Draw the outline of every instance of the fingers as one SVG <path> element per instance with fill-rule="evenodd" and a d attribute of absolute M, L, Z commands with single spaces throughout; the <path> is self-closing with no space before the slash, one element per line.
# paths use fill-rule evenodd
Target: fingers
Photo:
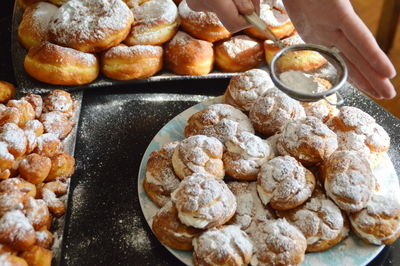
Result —
<path fill-rule="evenodd" d="M 255 8 L 255 11 L 259 16 L 260 12 L 260 0 L 252 0 L 254 8 Z"/>
<path fill-rule="evenodd" d="M 368 64 L 377 72 L 384 76 L 389 78 L 393 78 L 396 74 L 395 68 L 386 55 L 380 48 L 377 43 L 374 37 L 363 22 L 356 14 L 353 10 L 348 15 L 343 18 L 340 28 L 346 36 L 351 42 L 367 60 Z"/>
<path fill-rule="evenodd" d="M 227 29 L 228 31 L 233 32 L 237 32 L 248 27 L 249 25 L 245 19 L 239 12 L 234 2 L 230 0 L 226 0 L 228 1 L 214 1 L 212 2 L 213 6 L 213 12 L 215 12 L 222 23 Z"/>
<path fill-rule="evenodd" d="M 244 15 L 248 15 L 252 14 L 255 10 L 253 3 L 251 0 L 233 0 L 234 4 L 235 3 L 237 10 L 238 8 L 239 13 Z"/>
<path fill-rule="evenodd" d="M 205 4 L 205 2 L 197 0 L 186 0 L 187 5 L 188 5 L 191 10 L 199 12 L 204 11 L 202 12 L 210 11 Z"/>
<path fill-rule="evenodd" d="M 369 95 L 375 98 L 379 99 L 383 98 L 381 96 L 369 83 L 358 70 L 346 57 L 347 56 L 343 56 L 344 59 L 348 68 L 349 72 L 350 79 L 352 84 L 359 89 L 363 91 Z"/>
<path fill-rule="evenodd" d="M 396 94 L 395 90 L 393 86 L 388 78 L 375 71 L 368 62 L 363 56 L 346 37 L 342 32 L 338 32 L 335 42 L 335 46 L 340 49 L 345 56 L 359 72 L 368 82 L 374 89 L 378 93 L 385 98 L 393 98 Z"/>

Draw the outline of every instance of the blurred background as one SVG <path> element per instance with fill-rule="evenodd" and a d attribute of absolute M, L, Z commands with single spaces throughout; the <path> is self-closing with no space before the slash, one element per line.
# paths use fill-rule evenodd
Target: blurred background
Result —
<path fill-rule="evenodd" d="M 375 36 L 382 49 L 388 54 L 396 69 L 398 74 L 392 81 L 398 93 L 395 99 L 389 100 L 375 100 L 389 111 L 399 118 L 400 118 L 400 22 L 399 18 L 400 8 L 400 0 L 351 0 L 355 10 L 361 18 L 366 24 Z"/>

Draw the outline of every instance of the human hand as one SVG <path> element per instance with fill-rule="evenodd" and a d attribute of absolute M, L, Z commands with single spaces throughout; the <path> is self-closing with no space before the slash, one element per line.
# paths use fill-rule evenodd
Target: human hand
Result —
<path fill-rule="evenodd" d="M 248 15 L 254 12 L 259 13 L 260 0 L 186 0 L 188 5 L 192 10 L 197 11 L 211 11 L 217 14 L 218 17 L 227 30 L 231 32 L 237 32 L 246 28 L 250 26 L 249 24 L 242 15 Z"/>
<path fill-rule="evenodd" d="M 346 0 L 283 0 L 287 11 L 291 20 L 298 32 L 305 42 L 319 44 L 329 47 L 333 46 L 339 49 L 349 69 L 349 77 L 352 83 L 365 92 L 377 98 L 395 98 L 396 92 L 392 84 L 389 79 L 395 76 L 396 72 L 394 67 L 386 55 L 379 47 L 374 37 L 352 8 L 350 1 Z"/>

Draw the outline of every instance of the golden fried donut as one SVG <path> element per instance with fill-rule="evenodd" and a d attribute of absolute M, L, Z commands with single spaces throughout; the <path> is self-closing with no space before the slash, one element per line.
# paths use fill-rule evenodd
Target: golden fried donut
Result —
<path fill-rule="evenodd" d="M 19 5 L 21 8 L 25 9 L 31 5 L 32 5 L 38 2 L 43 1 L 41 0 L 17 0 Z"/>
<path fill-rule="evenodd" d="M 68 188 L 68 182 L 66 179 L 62 180 L 63 179 L 59 179 L 54 181 L 44 183 L 42 188 L 40 189 L 47 189 L 55 193 L 55 195 L 59 196 L 64 194 L 67 192 Z"/>
<path fill-rule="evenodd" d="M 33 184 L 39 184 L 43 182 L 46 178 L 50 171 L 51 167 L 51 162 L 50 158 L 45 157 L 35 153 L 33 153 L 26 156 L 21 162 L 19 166 L 18 170 L 22 178 Z"/>
<path fill-rule="evenodd" d="M 102 55 L 101 69 L 103 74 L 110 78 L 118 80 L 127 80 L 147 78 L 153 75 L 162 69 L 163 61 L 163 50 L 161 46 L 145 45 L 136 45 L 128 47 L 127 46 L 119 45 L 111 48 Z"/>
<path fill-rule="evenodd" d="M 288 222 L 297 227 L 305 236 L 307 243 L 307 252 L 317 252 L 326 250 L 332 247 L 344 239 L 349 234 L 349 226 L 346 215 L 342 213 L 340 209 L 328 198 L 321 192 L 314 195 L 304 204 L 294 209 L 287 211 L 277 211 L 277 216 L 288 219 Z"/>
<path fill-rule="evenodd" d="M 8 82 L 4 81 L 0 81 L 0 103 L 6 103 L 11 99 L 15 97 L 16 91 L 14 85 Z"/>
<path fill-rule="evenodd" d="M 125 39 L 129 32 L 133 19 L 133 14 L 127 5 L 121 0 L 69 0 L 59 8 L 52 18 L 49 23 L 49 40 L 61 46 L 69 47 L 84 52 L 100 52 L 105 50 L 118 44 Z"/>
<path fill-rule="evenodd" d="M 241 111 L 248 112 L 251 108 L 256 100 L 264 95 L 269 89 L 275 87 L 269 75 L 266 71 L 259 69 L 252 69 L 239 74 L 232 77 L 226 90 L 224 94 L 224 103 L 229 104 L 241 110 Z"/>
<path fill-rule="evenodd" d="M 179 30 L 174 37 L 164 45 L 164 59 L 166 68 L 178 74 L 187 75 L 206 75 L 212 71 L 214 60 L 214 52 L 212 43 L 194 38 L 187 34 Z"/>
<path fill-rule="evenodd" d="M 20 256 L 30 265 L 51 266 L 52 256 L 52 251 L 41 247 L 36 245 L 35 245 L 30 249 L 28 250 L 23 252 Z"/>
<path fill-rule="evenodd" d="M 281 39 L 292 34 L 295 29 L 289 18 L 283 5 L 278 6 L 280 7 L 274 6 L 276 1 L 264 0 L 260 0 L 260 12 L 259 16 L 269 27 L 276 36 Z M 264 34 L 254 27 L 251 27 L 244 30 L 244 32 L 250 36 L 264 40 L 267 39 Z"/>
<path fill-rule="evenodd" d="M 28 182 L 21 178 L 10 178 L 6 180 L 5 180 L 0 183 L 0 191 L 1 193 L 10 194 L 15 191 L 24 193 L 26 197 L 35 197 L 36 195 L 36 186 Z M 24 202 L 25 199 L 22 198 Z"/>
<path fill-rule="evenodd" d="M 314 176 L 311 171 L 302 166 L 296 159 L 290 156 L 278 156 L 263 164 L 258 175 L 257 184 L 257 189 L 261 200 L 265 205 L 270 204 L 271 207 L 278 210 L 287 210 L 292 209 L 304 203 L 309 198 L 310 198 L 315 187 L 316 181 Z"/>
<path fill-rule="evenodd" d="M 36 240 L 35 236 L 35 232 L 33 227 L 29 221 L 25 216 L 21 210 L 16 209 L 6 212 L 0 219 L 0 242 L 9 245 L 13 249 L 20 251 L 29 250 Z"/>
<path fill-rule="evenodd" d="M 277 218 L 276 217 L 274 210 L 268 206 L 264 206 L 259 197 L 257 191 L 257 186 L 256 182 L 242 182 L 235 181 L 227 183 L 228 187 L 236 197 L 237 206 L 236 213 L 228 223 L 240 226 L 240 228 L 246 232 L 252 231 L 258 224 L 264 221 L 269 220 Z"/>
<path fill-rule="evenodd" d="M 226 174 L 240 181 L 252 181 L 257 180 L 257 176 L 262 164 L 273 157 L 273 153 L 268 142 L 253 134 L 245 131 L 243 131 L 235 135 L 229 136 L 225 144 L 226 148 L 223 155 L 223 160 Z"/>
<path fill-rule="evenodd" d="M 145 177 L 143 183 L 143 187 L 145 191 L 149 197 L 157 206 L 161 207 L 165 205 L 170 199 L 170 194 L 178 187 L 180 180 L 175 174 L 172 164 L 172 157 L 175 149 L 179 142 L 174 142 L 163 145 L 159 150 L 154 151 L 150 154 L 149 159 L 147 163 Z"/>
<path fill-rule="evenodd" d="M 152 229 L 155 235 L 160 242 L 168 247 L 180 250 L 193 250 L 192 240 L 196 237 L 201 234 L 202 230 L 193 227 L 187 226 L 180 222 L 178 217 L 178 213 L 172 201 L 168 201 L 155 215 L 153 218 Z"/>
<path fill-rule="evenodd" d="M 180 3 L 178 7 L 179 15 L 181 19 L 181 26 L 183 30 L 196 38 L 207 41 L 213 42 L 227 38 L 231 36 L 231 34 L 222 24 L 215 13 L 211 12 L 199 12 L 191 10 L 187 4 L 186 0 L 185 0 Z"/>
<path fill-rule="evenodd" d="M 224 104 L 213 104 L 198 112 L 192 115 L 188 120 L 187 126 L 185 128 L 184 133 L 185 137 L 201 134 L 214 137 L 218 139 L 224 144 L 227 138 L 228 137 L 244 131 L 254 133 L 254 130 L 248 117 L 244 113 L 230 105 Z"/>
<path fill-rule="evenodd" d="M 43 113 L 42 114 L 39 120 L 43 124 L 44 130 L 45 133 L 49 133 L 53 134 L 59 138 L 60 139 L 62 139 L 66 137 L 71 131 L 73 126 L 71 121 L 70 121 L 65 113 L 58 111 L 51 111 L 53 112 Z"/>
<path fill-rule="evenodd" d="M 15 158 L 14 157 L 8 150 L 8 146 L 7 143 L 0 141 L 0 172 L 2 172 L 8 169 L 11 169 L 14 163 Z"/>
<path fill-rule="evenodd" d="M 356 107 L 344 106 L 339 109 L 339 113 L 335 116 L 328 120 L 327 124 L 338 136 L 338 150 L 351 150 L 360 152 L 369 159 L 372 168 L 377 166 L 384 152 L 388 151 L 390 144 L 390 138 L 386 131 L 379 125 L 378 125 L 373 117 Z"/>
<path fill-rule="evenodd" d="M 280 155 L 291 155 L 304 165 L 309 166 L 319 164 L 328 158 L 338 147 L 337 135 L 325 125 L 322 121 L 315 117 L 311 116 L 307 116 L 307 117 L 291 121 L 291 122 L 284 125 L 277 141 L 277 149 Z"/>
<path fill-rule="evenodd" d="M 176 175 L 181 179 L 183 179 L 195 173 L 206 175 L 216 178 L 223 178 L 225 174 L 222 158 L 223 154 L 223 144 L 216 138 L 203 135 L 194 135 L 182 140 L 176 147 L 172 156 L 172 165 Z"/>
<path fill-rule="evenodd" d="M 329 103 L 324 99 L 314 102 L 301 102 L 307 116 L 313 116 L 318 118 L 324 122 L 326 122 L 338 112 L 336 106 Z M 332 87 L 332 84 L 328 80 L 320 78 L 313 78 L 318 84 L 318 92 L 326 91 Z M 336 93 L 331 95 L 326 98 L 330 103 L 336 104 L 337 100 Z"/>
<path fill-rule="evenodd" d="M 45 180 L 47 182 L 62 179 L 64 180 L 70 177 L 71 177 L 75 170 L 75 158 L 70 155 L 66 153 L 60 153 L 50 158 L 51 160 L 51 168 L 49 173 Z"/>
<path fill-rule="evenodd" d="M 44 133 L 44 129 L 43 125 L 40 121 L 35 119 L 36 120 L 32 120 L 28 121 L 27 122 L 22 129 L 26 132 L 29 131 L 34 133 L 37 137 L 43 134 Z"/>
<path fill-rule="evenodd" d="M 48 38 L 48 28 L 49 22 L 52 17 L 58 10 L 57 6 L 47 2 L 39 2 L 32 5 L 25 9 L 21 22 L 18 27 L 18 38 L 21 44 L 27 49 L 39 45 L 42 41 L 46 41 Z"/>
<path fill-rule="evenodd" d="M 322 170 L 322 176 L 326 193 L 338 206 L 341 210 L 353 213 L 361 210 L 366 207 L 375 189 L 375 177 L 373 174 L 367 159 L 358 152 L 350 151 L 335 151 L 324 163 Z"/>
<path fill-rule="evenodd" d="M 250 233 L 250 237 L 253 242 L 253 244 L 255 251 L 251 261 L 251 265 L 300 265 L 303 260 L 307 246 L 306 239 L 299 229 L 289 223 L 284 219 L 278 219 L 276 220 L 271 220 L 260 223 L 257 227 L 257 229 Z"/>
<path fill-rule="evenodd" d="M 251 259 L 253 251 L 253 245 L 249 237 L 245 232 L 241 230 L 239 226 L 233 225 L 228 225 L 217 228 L 213 228 L 208 230 L 193 240 L 194 251 L 193 254 L 193 261 L 194 265 L 224 265 L 237 266 L 248 265 Z"/>
<path fill-rule="evenodd" d="M 253 105 L 249 113 L 249 117 L 255 129 L 259 132 L 268 136 L 270 136 L 280 132 L 287 121 L 290 121 L 294 119 L 299 119 L 305 117 L 305 113 L 304 109 L 299 102 L 291 98 L 287 95 L 277 89 L 270 89 L 265 96 L 258 99 Z"/>
<path fill-rule="evenodd" d="M 359 212 L 354 213 L 350 215 L 350 220 L 353 232 L 367 244 L 384 245 L 389 245 L 395 242 L 400 235 L 400 205 L 397 200 L 388 198 L 380 195 L 373 195 L 365 208 Z"/>
<path fill-rule="evenodd" d="M 261 42 L 246 35 L 237 35 L 225 40 L 221 41 L 215 44 L 215 62 L 218 67 L 224 72 L 242 72 L 256 67 L 260 65 L 264 60 L 264 51 Z"/>
<path fill-rule="evenodd" d="M 172 0 L 150 0 L 145 2 L 136 8 L 131 8 L 135 19 L 128 37 L 123 41 L 128 45 L 160 45 L 170 40 L 174 36 L 178 29 L 179 25 L 178 9 Z"/>
<path fill-rule="evenodd" d="M 296 70 L 304 72 L 312 71 L 317 69 L 324 65 L 327 61 L 322 55 L 317 52 L 308 50 L 302 50 L 300 51 L 295 51 L 287 53 L 280 58 L 277 62 L 277 69 L 282 72 L 292 70 Z M 264 43 L 265 57 L 267 62 L 270 64 L 274 56 L 280 49 L 274 42 L 270 40 L 266 40 Z M 304 44 L 304 42 L 299 35 L 296 33 L 280 41 L 286 47 L 293 45 L 300 44 Z"/>
<path fill-rule="evenodd" d="M 28 93 L 28 94 L 21 98 L 21 99 L 25 100 L 31 104 L 35 112 L 35 118 L 38 119 L 41 115 L 43 107 L 43 100 L 41 96 L 36 94 Z"/>
<path fill-rule="evenodd" d="M 47 42 L 43 42 L 38 46 L 31 48 L 25 58 L 24 67 L 28 74 L 38 80 L 47 83 L 57 85 L 79 85 L 89 83 L 97 78 L 99 71 L 99 65 L 97 57 L 92 54 L 82 52 L 69 48 L 63 47 L 53 44 Z"/>
<path fill-rule="evenodd" d="M 17 158 L 25 154 L 27 146 L 27 140 L 23 130 L 19 128 L 16 124 L 12 123 L 7 123 L 2 126 L 2 128 L 1 126 L 0 141 L 4 142 L 8 145 L 8 149 L 11 154 L 16 158 Z"/>
<path fill-rule="evenodd" d="M 3 265 L 21 266 L 28 266 L 27 262 L 24 259 L 19 257 L 11 254 L 7 252 L 5 253 L 0 254 L 0 264 Z"/>
<path fill-rule="evenodd" d="M 5 213 L 14 209 L 21 209 L 23 203 L 26 199 L 27 197 L 26 193 L 23 192 L 18 190 L 13 190 L 15 191 L 5 192 L 1 192 L 0 195 L 0 216 L 4 215 Z"/>
<path fill-rule="evenodd" d="M 47 230 L 47 229 L 45 226 L 35 232 L 36 237 L 36 241 L 35 245 L 42 247 L 42 248 L 51 249 L 51 246 L 53 241 L 53 237 L 51 232 Z"/>
<path fill-rule="evenodd" d="M 24 130 L 24 133 L 27 140 L 26 154 L 28 154 L 32 153 L 35 148 L 36 148 L 37 144 L 37 137 L 34 131 L 30 130 Z M 31 120 L 29 121 L 33 121 L 35 120 Z"/>
<path fill-rule="evenodd" d="M 25 123 L 29 121 L 29 120 L 33 120 L 35 117 L 35 112 L 32 106 L 28 101 L 22 99 L 20 100 L 10 100 L 7 104 L 7 106 L 12 108 L 13 107 L 18 109 L 20 116 L 19 114 L 18 126 L 20 127 L 24 127 Z"/>
<path fill-rule="evenodd" d="M 13 123 L 17 125 L 18 125 L 21 116 L 21 112 L 17 109 L 19 108 L 11 107 L 7 107 L 2 104 L 0 104 L 0 126 L 2 126 L 6 124 L 7 123 Z"/>
<path fill-rule="evenodd" d="M 186 225 L 201 229 L 211 228 L 225 224 L 235 213 L 237 205 L 235 197 L 229 189 L 222 179 L 216 179 L 209 176 L 196 173 L 183 179 L 178 187 L 171 195 L 172 202 L 174 203 L 178 213 L 179 220 Z"/>
<path fill-rule="evenodd" d="M 62 152 L 63 146 L 61 142 L 57 136 L 53 134 L 49 133 L 47 133 L 42 135 L 37 138 L 37 146 L 34 151 L 35 153 L 51 158 L 56 155 Z"/>
<path fill-rule="evenodd" d="M 61 217 L 65 212 L 65 206 L 63 202 L 58 198 L 57 198 L 55 193 L 54 192 L 47 188 L 43 188 L 41 191 L 41 195 L 43 200 L 46 204 L 49 210 L 53 215 L 57 217 Z"/>
<path fill-rule="evenodd" d="M 49 218 L 49 212 L 48 208 L 46 204 L 43 200 L 39 199 L 35 199 L 31 197 L 30 197 L 24 202 L 24 206 L 23 211 L 25 215 L 28 219 L 36 231 L 37 230 L 38 230 L 44 226 L 45 226 Z"/>
<path fill-rule="evenodd" d="M 68 117 L 72 116 L 73 108 L 73 101 L 71 97 L 70 93 L 67 92 L 62 90 L 54 90 L 49 93 L 43 98 L 43 112 L 48 113 L 46 112 L 58 111 L 64 113 Z"/>

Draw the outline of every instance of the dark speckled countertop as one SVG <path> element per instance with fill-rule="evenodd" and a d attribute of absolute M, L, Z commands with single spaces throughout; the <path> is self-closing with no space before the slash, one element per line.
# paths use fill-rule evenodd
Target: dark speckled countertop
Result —
<path fill-rule="evenodd" d="M 197 103 L 199 97 L 193 95 L 213 96 L 222 94 L 228 81 L 223 79 L 203 81 L 180 81 L 163 83 L 128 85 L 115 87 L 88 89 L 84 93 L 76 143 L 75 156 L 77 163 L 77 170 L 71 182 L 71 186 L 61 256 L 58 261 L 60 265 L 180 265 L 180 262 L 163 247 L 152 234 L 141 212 L 137 192 L 137 178 L 140 161 L 149 142 L 162 126 L 180 112 Z M 355 91 L 349 90 L 344 93 L 348 104 L 361 108 L 376 117 L 379 123 L 385 127 L 392 139 L 392 146 L 389 153 L 399 174 L 400 164 L 400 122 L 374 103 Z M 11 63 L 11 24 L 13 0 L 3 0 L 0 9 L 0 79 L 16 84 Z M 400 240 L 385 249 L 370 265 L 400 265 Z M 171 94 L 165 97 L 165 93 Z"/>

